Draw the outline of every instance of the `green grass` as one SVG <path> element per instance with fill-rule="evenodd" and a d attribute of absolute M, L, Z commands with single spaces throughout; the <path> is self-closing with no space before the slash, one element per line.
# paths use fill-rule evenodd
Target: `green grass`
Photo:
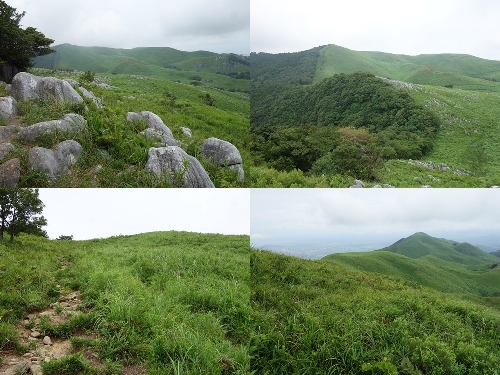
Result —
<path fill-rule="evenodd" d="M 248 236 L 232 236 L 178 232 L 157 232 L 145 234 L 84 241 L 66 241 L 48 240 L 31 236 L 21 236 L 12 243 L 2 244 L 0 250 L 0 313 L 3 317 L 0 328 L 1 351 L 15 344 L 11 328 L 28 312 L 41 310 L 58 299 L 56 282 L 68 290 L 79 290 L 83 299 L 82 314 L 75 316 L 68 322 L 57 325 L 45 324 L 44 329 L 54 337 L 73 337 L 83 330 L 95 334 L 96 340 L 72 339 L 74 354 L 44 367 L 45 373 L 72 374 L 95 374 L 95 370 L 80 356 L 82 350 L 90 346 L 99 353 L 99 360 L 110 365 L 107 373 L 115 373 L 117 367 L 132 364 L 142 364 L 148 368 L 148 374 L 247 374 L 249 370 L 248 338 L 250 329 Z"/>
<path fill-rule="evenodd" d="M 89 123 L 88 131 L 73 138 L 82 144 L 84 151 L 82 158 L 72 169 L 72 174 L 61 178 L 51 185 L 42 182 L 38 176 L 26 167 L 22 169 L 20 186 L 27 187 L 170 187 L 170 182 L 164 178 L 159 178 L 144 171 L 148 150 L 154 143 L 137 134 L 144 128 L 143 124 L 127 124 L 126 119 L 127 112 L 151 111 L 158 115 L 172 131 L 175 138 L 181 142 L 181 147 L 189 154 L 197 158 L 199 145 L 207 138 L 216 137 L 232 143 L 238 148 L 242 157 L 244 170 L 248 169 L 250 161 L 249 140 L 249 97 L 247 93 L 226 91 L 209 85 L 195 86 L 184 83 L 174 82 L 166 78 L 123 75 L 98 75 L 97 80 L 104 81 L 116 88 L 108 91 L 93 84 L 86 85 L 95 95 L 103 100 L 104 109 L 99 110 L 89 102 L 85 103 L 89 109 L 85 111 L 83 107 L 54 102 L 20 102 L 22 120 L 29 124 L 61 118 L 64 113 L 73 112 L 81 113 Z M 211 165 L 207 161 L 200 160 L 206 169 L 216 187 L 243 187 L 247 185 L 238 181 L 237 174 Z M 60 78 L 69 77 L 75 79 L 79 78 L 76 72 L 60 72 L 54 74 Z M 46 140 L 43 147 L 52 147 L 65 137 L 57 137 Z M 188 138 L 182 134 L 181 126 L 192 129 L 193 137 Z M 54 75 L 52 71 L 36 69 L 32 73 L 39 75 Z M 218 74 L 224 80 L 241 81 Z M 208 94 L 214 105 L 207 105 L 206 99 Z M 26 165 L 25 157 L 20 161 Z M 95 172 L 97 165 L 100 170 Z"/>
<path fill-rule="evenodd" d="M 251 338 L 252 370 L 259 374 L 474 374 L 495 373 L 500 358 L 498 325 L 500 321 L 499 309 L 487 307 L 490 302 L 475 297 L 469 298 L 454 294 L 447 294 L 428 289 L 412 282 L 378 274 L 373 274 L 324 261 L 309 261 L 264 251 L 251 251 L 252 316 L 253 330 Z"/>

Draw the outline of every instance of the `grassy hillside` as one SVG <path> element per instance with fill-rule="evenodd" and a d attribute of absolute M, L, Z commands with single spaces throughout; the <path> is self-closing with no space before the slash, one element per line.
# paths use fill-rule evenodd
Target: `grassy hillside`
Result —
<path fill-rule="evenodd" d="M 167 47 L 142 47 L 130 49 L 118 49 L 102 47 L 84 47 L 67 44 L 52 47 L 56 52 L 52 54 L 38 57 L 34 61 L 35 67 L 54 70 L 67 70 L 92 71 L 98 73 L 130 74 L 168 76 L 173 77 L 181 72 L 197 72 L 227 75 L 232 75 L 238 78 L 240 73 L 247 73 L 241 77 L 249 79 L 249 63 L 248 58 L 233 54 L 218 54 L 206 51 L 186 52 Z"/>
<path fill-rule="evenodd" d="M 251 251 L 252 328 L 251 343 L 252 356 L 251 367 L 260 374 L 482 374 L 495 372 L 500 358 L 500 350 L 498 345 L 500 317 L 498 300 L 494 298 L 462 297 L 456 294 L 447 294 L 423 287 L 413 282 L 361 271 L 324 261 L 309 261 L 263 251 Z M 496 303 L 496 308 L 486 306 Z"/>
<path fill-rule="evenodd" d="M 262 138 L 271 136 L 277 123 L 285 127 L 295 123 L 294 111 L 301 106 L 290 102 L 290 97 L 307 98 L 303 93 L 312 91 L 334 74 L 349 73 L 361 71 L 392 79 L 391 83 L 402 93 L 412 98 L 420 106 L 433 112 L 440 119 L 440 129 L 432 141 L 432 149 L 423 156 L 393 158 L 382 149 L 381 154 L 386 161 L 371 173 L 372 177 L 365 182 L 369 186 L 388 184 L 397 187 L 487 187 L 500 185 L 500 156 L 498 122 L 500 115 L 500 84 L 497 80 L 500 62 L 482 59 L 471 56 L 450 54 L 410 56 L 396 55 L 379 52 L 359 52 L 331 45 L 293 54 L 252 54 L 252 84 L 251 129 L 254 144 L 260 144 Z M 313 173 L 296 166 L 297 170 L 284 169 L 275 164 L 281 162 L 277 159 L 270 163 L 261 154 L 265 151 L 254 147 L 256 156 L 252 168 L 252 186 L 339 187 L 349 187 L 353 178 L 360 178 L 360 174 L 355 169 L 350 173 L 332 171 L 319 173 Z M 302 148 L 311 149 L 303 135 L 292 148 L 299 158 L 305 158 Z M 323 95 L 324 101 L 317 101 L 310 111 L 310 115 L 319 116 L 324 114 L 320 104 L 329 98 Z M 409 163 L 409 158 L 434 163 L 432 168 L 427 168 Z M 328 165 L 338 164 L 338 158 L 330 158 L 322 163 Z M 273 126 L 263 132 L 259 126 L 270 122 Z M 367 156 L 361 151 L 357 158 L 361 161 Z M 275 107 L 282 107 L 283 112 L 268 110 Z M 450 168 L 443 172 L 439 166 L 443 164 Z M 290 118 L 282 116 L 286 108 Z M 317 125 L 309 120 L 301 124 Z M 258 73 L 253 73 L 254 60 Z M 335 127 L 345 125 L 332 122 Z M 351 122 L 357 127 L 357 118 Z M 365 94 L 353 92 L 352 96 Z M 270 146 L 264 149 L 274 151 Z M 300 67 L 295 70 L 294 63 Z M 314 78 L 310 79 L 312 70 Z"/>
<path fill-rule="evenodd" d="M 403 238 L 387 248 L 370 252 L 346 253 L 331 254 L 322 259 L 340 265 L 353 267 L 359 270 L 383 274 L 393 276 L 444 292 L 479 295 L 484 296 L 500 296 L 500 274 L 497 269 L 498 259 L 491 255 L 467 243 L 458 243 L 454 241 L 434 238 L 423 233 L 417 233 L 407 238 Z"/>
<path fill-rule="evenodd" d="M 243 160 L 243 168 L 247 171 L 250 160 L 249 110 L 250 104 L 249 95 L 237 87 L 246 80 L 232 78 L 221 74 L 199 73 L 202 79 L 194 84 L 190 78 L 194 72 L 180 72 L 175 81 L 167 77 L 123 74 L 98 74 L 92 83 L 83 84 L 102 100 L 103 109 L 97 109 L 89 99 L 86 103 L 88 109 L 51 102 L 23 102 L 19 104 L 21 121 L 29 125 L 39 122 L 63 118 L 64 114 L 76 111 L 84 116 L 89 125 L 88 132 L 79 135 L 76 140 L 83 145 L 84 155 L 73 168 L 70 176 L 63 177 L 54 183 L 49 183 L 45 178 L 30 171 L 27 165 L 27 151 L 25 147 L 18 151 L 22 166 L 20 187 L 163 187 L 171 186 L 169 182 L 144 172 L 148 150 L 154 143 L 137 134 L 145 124 L 136 124 L 132 126 L 125 121 L 128 112 L 150 111 L 158 115 L 171 130 L 175 138 L 181 142 L 181 147 L 190 155 L 197 157 L 199 145 L 207 138 L 214 137 L 230 142 L 238 148 Z M 235 172 L 216 167 L 205 161 L 201 161 L 216 187 L 242 187 L 248 184 L 239 182 Z M 33 74 L 80 80 L 81 74 L 77 72 L 32 69 Z M 64 138 L 47 139 L 42 146 L 50 149 Z M 183 133 L 182 126 L 191 129 L 193 137 L 188 139 Z M 98 86 L 102 81 L 113 87 L 109 90 Z M 94 170 L 100 165 L 98 174 Z"/>
<path fill-rule="evenodd" d="M 43 364 L 45 374 L 185 374 L 247 374 L 249 370 L 248 336 L 249 332 L 249 236 L 232 236 L 178 232 L 158 232 L 129 236 L 124 236 L 84 241 L 61 241 L 25 236 L 20 237 L 13 243 L 0 244 L 0 359 L 22 354 L 34 348 L 17 335 L 22 328 L 22 321 L 27 314 L 34 316 L 54 302 L 57 306 L 55 316 L 62 320 L 62 296 L 72 293 L 80 296 L 81 304 L 64 323 L 42 319 L 40 323 L 28 322 L 28 326 L 36 324 L 43 335 L 49 335 L 56 347 L 66 343 L 72 351 L 66 357 Z M 130 372 L 133 367 L 143 371 Z M 7 364 L 0 361 L 0 369 Z"/>

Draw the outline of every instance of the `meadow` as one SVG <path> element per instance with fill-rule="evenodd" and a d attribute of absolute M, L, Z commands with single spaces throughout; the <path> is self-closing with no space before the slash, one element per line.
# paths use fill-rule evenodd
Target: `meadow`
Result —
<path fill-rule="evenodd" d="M 52 240 L 22 234 L 12 243 L 0 244 L 0 358 L 5 358 L 10 354 L 22 355 L 30 350 L 34 344 L 23 344 L 18 336 L 21 323 L 26 316 L 41 311 L 68 293 L 78 293 L 82 301 L 79 311 L 67 321 L 57 324 L 46 319 L 39 324 L 42 334 L 50 336 L 54 343 L 70 339 L 71 351 L 62 358 L 41 364 L 45 374 L 186 374 L 248 374 L 250 357 L 248 343 L 250 328 L 249 236 L 239 236 L 177 232 L 155 232 L 129 236 L 122 236 L 82 241 Z"/>

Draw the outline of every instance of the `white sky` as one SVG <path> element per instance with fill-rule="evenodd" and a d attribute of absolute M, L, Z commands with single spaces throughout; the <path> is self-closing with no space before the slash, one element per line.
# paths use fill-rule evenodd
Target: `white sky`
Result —
<path fill-rule="evenodd" d="M 358 51 L 379 51 L 397 54 L 415 55 L 420 54 L 451 53 L 469 54 L 487 59 L 500 60 L 500 1 L 496 0 L 314 0 L 251 0 L 251 51 L 276 53 L 304 51 L 320 45 L 334 44 Z"/>
<path fill-rule="evenodd" d="M 390 237 L 401 234 L 408 236 L 417 232 L 424 232 L 430 235 L 453 239 L 458 239 L 466 235 L 475 235 L 496 234 L 500 233 L 500 197 L 497 189 L 251 189 L 251 243 L 258 245 L 275 241 L 305 237 L 328 237 L 349 238 L 353 241 L 361 237 L 386 235 Z"/>
<path fill-rule="evenodd" d="M 43 213 L 49 224 L 44 228 L 52 239 L 65 235 L 73 235 L 75 240 L 79 240 L 158 231 L 168 231 L 172 230 L 205 233 L 238 234 L 250 234 L 250 196 L 249 189 L 39 189 L 39 196 L 45 206 Z"/>
<path fill-rule="evenodd" d="M 250 0 L 113 0 L 6 0 L 7 4 L 26 14 L 21 23 L 22 27 L 35 27 L 47 37 L 55 40 L 55 45 L 66 43 L 83 46 L 97 46 L 119 48 L 148 47 L 170 47 L 185 51 L 205 50 L 220 53 L 228 53 L 249 54 L 249 46 Z"/>

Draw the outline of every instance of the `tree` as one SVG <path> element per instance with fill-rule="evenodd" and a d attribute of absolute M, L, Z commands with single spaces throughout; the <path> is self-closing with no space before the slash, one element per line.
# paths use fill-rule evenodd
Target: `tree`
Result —
<path fill-rule="evenodd" d="M 15 66 L 20 70 L 24 70 L 32 66 L 32 58 L 44 55 L 54 52 L 50 47 L 54 40 L 44 37 L 46 36 L 31 26 L 23 30 L 20 26 L 20 20 L 24 17 L 25 12 L 20 13 L 14 8 L 10 6 L 2 0 L 0 0 L 0 64 L 6 63 Z"/>
<path fill-rule="evenodd" d="M 39 194 L 38 189 L 0 189 L 0 218 L 1 222 L 0 229 L 0 241 L 3 241 L 4 232 L 9 233 L 11 243 L 14 237 L 22 232 L 40 236 L 47 237 L 47 233 L 41 228 L 47 224 L 46 219 L 41 214 L 44 207 L 43 203 L 39 198 Z"/>

